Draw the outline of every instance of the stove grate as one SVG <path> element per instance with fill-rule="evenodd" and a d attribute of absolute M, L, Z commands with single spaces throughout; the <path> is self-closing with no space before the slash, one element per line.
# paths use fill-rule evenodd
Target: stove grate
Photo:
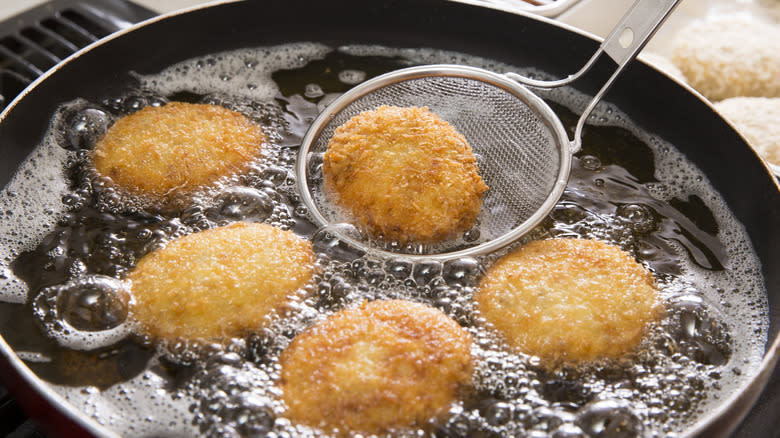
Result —
<path fill-rule="evenodd" d="M 94 42 L 112 33 L 144 19 L 154 16 L 153 12 L 124 0 L 54 0 L 32 9 L 0 24 L 0 110 L 4 109 L 27 86 L 48 70 L 72 54 Z"/>

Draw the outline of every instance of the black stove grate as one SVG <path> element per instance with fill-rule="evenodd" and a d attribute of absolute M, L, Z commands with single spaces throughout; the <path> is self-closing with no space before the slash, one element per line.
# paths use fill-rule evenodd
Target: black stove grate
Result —
<path fill-rule="evenodd" d="M 6 107 L 18 94 L 38 77 L 61 61 L 82 48 L 112 33 L 144 19 L 154 16 L 153 12 L 124 0 L 54 0 L 27 11 L 0 24 L 0 110 Z"/>
<path fill-rule="evenodd" d="M 63 60 L 84 47 L 112 33 L 157 14 L 125 0 L 52 0 L 0 23 L 0 112 L 33 81 Z M 0 385 L 0 436 L 10 438 L 45 438 L 33 422 L 29 420 L 5 388 Z"/>

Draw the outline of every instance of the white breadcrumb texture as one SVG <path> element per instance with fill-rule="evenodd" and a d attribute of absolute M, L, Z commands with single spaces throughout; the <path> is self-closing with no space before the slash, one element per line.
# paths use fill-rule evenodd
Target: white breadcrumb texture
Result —
<path fill-rule="evenodd" d="M 763 10 L 768 16 L 776 21 L 780 21 L 780 0 L 759 0 L 758 5 L 763 8 Z"/>
<path fill-rule="evenodd" d="M 712 101 L 717 101 L 737 96 L 760 97 L 780 97 L 780 25 L 746 18 L 735 16 L 706 20 L 694 21 L 677 33 L 672 44 L 672 60 L 682 72 L 690 85 Z"/>
<path fill-rule="evenodd" d="M 716 109 L 725 118 L 733 123 L 738 130 L 748 141 L 751 146 L 767 161 L 776 166 L 780 166 L 780 98 L 744 97 L 737 97 L 723 100 L 715 104 Z"/>

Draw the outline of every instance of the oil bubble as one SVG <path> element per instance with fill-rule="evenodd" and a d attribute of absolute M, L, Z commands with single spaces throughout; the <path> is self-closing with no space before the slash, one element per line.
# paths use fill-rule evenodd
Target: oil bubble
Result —
<path fill-rule="evenodd" d="M 220 413 L 223 420 L 234 427 L 243 436 L 263 436 L 270 432 L 273 427 L 275 420 L 275 416 L 272 410 L 268 405 L 267 401 L 262 398 L 250 393 L 243 393 L 230 400 L 226 407 L 223 408 Z"/>
<path fill-rule="evenodd" d="M 585 155 L 580 158 L 580 162 L 583 167 L 588 170 L 595 171 L 599 170 L 601 168 L 602 164 L 600 159 L 594 156 L 590 155 Z"/>
<path fill-rule="evenodd" d="M 323 281 L 319 284 L 317 293 L 318 295 L 317 307 L 331 307 L 338 308 L 346 302 L 349 295 L 353 291 L 353 286 L 339 274 L 333 274 L 328 281 Z"/>
<path fill-rule="evenodd" d="M 133 96 L 125 99 L 123 103 L 123 107 L 124 111 L 128 113 L 132 113 L 138 111 L 148 105 L 145 98 L 141 96 Z"/>
<path fill-rule="evenodd" d="M 411 261 L 400 259 L 396 259 L 392 260 L 388 260 L 385 267 L 386 271 L 396 278 L 400 280 L 404 280 L 410 276 L 412 272 L 413 264 Z"/>
<path fill-rule="evenodd" d="M 492 426 L 501 426 L 511 421 L 513 414 L 513 406 L 509 403 L 501 401 L 495 401 L 497 402 L 490 403 L 483 414 L 488 424 Z"/>
<path fill-rule="evenodd" d="M 112 277 L 89 277 L 85 280 L 70 283 L 58 292 L 57 306 L 58 312 L 67 322 L 77 329 L 91 331 L 97 331 L 116 327 L 127 319 L 129 297 L 127 293 Z"/>
<path fill-rule="evenodd" d="M 451 438 L 466 438 L 472 435 L 473 429 L 471 422 L 468 416 L 462 413 L 453 416 L 443 425 L 437 431 L 436 436 Z"/>
<path fill-rule="evenodd" d="M 366 73 L 363 71 L 350 69 L 339 71 L 338 77 L 340 81 L 346 84 L 351 85 L 355 85 L 362 82 L 366 80 Z"/>
<path fill-rule="evenodd" d="M 274 166 L 270 166 L 262 171 L 262 177 L 265 181 L 269 181 L 271 183 L 275 186 L 279 186 L 285 183 L 291 177 L 289 173 L 286 169 L 279 167 Z"/>
<path fill-rule="evenodd" d="M 556 429 L 550 436 L 550 438 L 587 438 L 587 436 L 580 428 L 575 425 L 565 423 Z"/>
<path fill-rule="evenodd" d="M 702 298 L 694 295 L 681 295 L 670 300 L 668 324 L 678 348 L 681 353 L 702 364 L 720 366 L 728 362 L 732 352 L 730 336 L 721 316 L 716 308 L 707 305 Z"/>
<path fill-rule="evenodd" d="M 60 285 L 43 289 L 33 302 L 34 315 L 43 323 L 48 335 L 64 346 L 81 350 L 93 349 L 112 344 L 126 336 L 129 332 L 126 322 L 129 312 L 128 308 L 130 299 L 126 286 L 119 280 L 108 276 L 95 275 L 72 280 Z"/>
<path fill-rule="evenodd" d="M 321 97 L 325 94 L 320 85 L 311 83 L 306 85 L 304 91 L 304 95 L 306 98 L 313 99 Z"/>
<path fill-rule="evenodd" d="M 238 220 L 252 222 L 264 222 L 273 212 L 274 206 L 270 197 L 262 191 L 247 187 L 233 187 L 220 194 L 217 198 L 217 206 L 209 211 L 209 217 L 213 220 L 217 220 L 222 218 L 232 220 Z"/>
<path fill-rule="evenodd" d="M 351 243 L 350 240 L 361 241 L 362 237 L 358 229 L 350 224 L 330 224 L 319 229 L 312 238 L 314 250 L 336 260 L 349 261 L 357 259 L 363 256 L 365 252 Z"/>
<path fill-rule="evenodd" d="M 165 105 L 169 102 L 164 98 L 159 96 L 153 96 L 148 98 L 148 105 L 154 107 L 160 107 Z"/>
<path fill-rule="evenodd" d="M 433 280 L 441 275 L 443 268 L 442 262 L 434 261 L 423 261 L 415 264 L 413 268 L 413 278 L 417 285 L 422 286 L 426 285 L 432 282 Z"/>
<path fill-rule="evenodd" d="M 576 425 L 580 427 L 588 437 L 611 438 L 633 438 L 641 436 L 643 431 L 642 423 L 638 417 L 627 404 L 614 400 L 600 400 L 589 404 L 583 407 L 577 414 Z"/>
<path fill-rule="evenodd" d="M 309 213 L 309 209 L 305 206 L 303 205 L 299 205 L 294 208 L 293 213 L 297 218 L 299 218 L 303 219 L 307 218 Z"/>
<path fill-rule="evenodd" d="M 113 98 L 102 100 L 102 105 L 112 111 L 117 112 L 121 112 L 122 108 L 123 100 L 121 97 L 117 97 Z"/>
<path fill-rule="evenodd" d="M 538 430 L 551 431 L 563 424 L 562 413 L 554 409 L 550 406 L 540 406 L 532 411 L 530 416 L 526 419 L 531 427 Z"/>
<path fill-rule="evenodd" d="M 480 233 L 479 229 L 475 227 L 465 232 L 463 236 L 463 240 L 467 242 L 475 242 L 479 239 L 480 235 Z"/>
<path fill-rule="evenodd" d="M 584 384 L 578 380 L 560 379 L 551 379 L 544 382 L 542 386 L 542 390 L 546 398 L 555 402 L 566 402 L 581 405 L 587 402 L 592 396 L 590 392 Z"/>
<path fill-rule="evenodd" d="M 443 276 L 449 285 L 469 285 L 475 283 L 481 272 L 481 264 L 474 258 L 468 257 L 449 261 L 443 266 Z"/>
<path fill-rule="evenodd" d="M 92 276 L 70 281 L 62 285 L 49 288 L 42 291 L 38 309 L 43 320 L 50 318 L 56 318 L 61 319 L 77 329 L 88 331 L 98 331 L 113 328 L 124 322 L 128 314 L 128 308 L 129 296 L 120 283 L 112 277 L 100 276 Z"/>
<path fill-rule="evenodd" d="M 617 211 L 617 215 L 628 223 L 634 231 L 641 233 L 648 233 L 657 229 L 657 221 L 653 212 L 649 207 L 639 204 L 623 204 L 618 207 Z"/>
<path fill-rule="evenodd" d="M 71 116 L 65 128 L 65 141 L 62 145 L 67 149 L 74 150 L 90 148 L 98 139 L 104 135 L 107 130 L 109 122 L 109 116 L 103 111 L 99 109 L 87 107 L 76 112 Z"/>
<path fill-rule="evenodd" d="M 587 211 L 582 208 L 582 207 L 572 203 L 562 202 L 556 205 L 551 213 L 551 217 L 556 220 L 568 224 L 572 224 L 584 220 L 587 216 Z"/>

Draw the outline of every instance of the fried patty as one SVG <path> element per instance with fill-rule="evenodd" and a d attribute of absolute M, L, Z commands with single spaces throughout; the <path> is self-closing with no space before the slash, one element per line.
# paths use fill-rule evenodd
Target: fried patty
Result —
<path fill-rule="evenodd" d="M 98 174 L 109 177 L 115 185 L 133 193 L 158 198 L 165 198 L 177 193 L 186 192 L 211 183 L 222 177 L 242 170 L 246 164 L 259 157 L 266 139 L 261 127 L 240 113 L 215 105 L 172 102 L 160 107 L 150 106 L 118 119 L 95 145 L 92 157 L 94 166 Z"/>
<path fill-rule="evenodd" d="M 281 356 L 282 375 L 281 386 L 288 416 L 295 421 L 340 434 L 359 433 L 373 434 L 424 423 L 446 410 L 457 397 L 460 390 L 471 382 L 472 366 L 470 352 L 471 336 L 454 321 L 438 310 L 424 305 L 402 300 L 372 302 L 338 312 L 297 336 Z"/>
<path fill-rule="evenodd" d="M 263 326 L 270 314 L 282 308 L 288 299 L 310 279 L 314 270 L 314 255 L 311 244 L 292 233 L 266 224 L 235 223 L 227 226 L 194 233 L 173 241 L 163 248 L 144 256 L 128 275 L 132 296 L 131 315 L 139 323 L 143 333 L 155 338 L 171 339 L 176 338 L 212 340 L 241 334 Z"/>
<path fill-rule="evenodd" d="M 353 216 L 361 227 L 388 240 L 403 242 L 411 241 L 426 243 L 442 240 L 467 230 L 474 225 L 482 203 L 481 196 L 488 188 L 479 175 L 476 160 L 465 138 L 448 123 L 426 108 L 381 106 L 375 110 L 361 113 L 336 129 L 324 156 L 323 169 L 326 191 L 334 196 L 337 204 Z"/>
<path fill-rule="evenodd" d="M 512 347 L 521 352 L 537 356 L 552 362 L 577 362 L 619 357 L 633 350 L 640 342 L 649 324 L 661 316 L 663 311 L 652 274 L 625 252 L 614 246 L 595 240 L 559 238 L 532 242 L 503 257 L 490 268 L 482 280 L 476 295 L 479 313 L 498 330 Z"/>

